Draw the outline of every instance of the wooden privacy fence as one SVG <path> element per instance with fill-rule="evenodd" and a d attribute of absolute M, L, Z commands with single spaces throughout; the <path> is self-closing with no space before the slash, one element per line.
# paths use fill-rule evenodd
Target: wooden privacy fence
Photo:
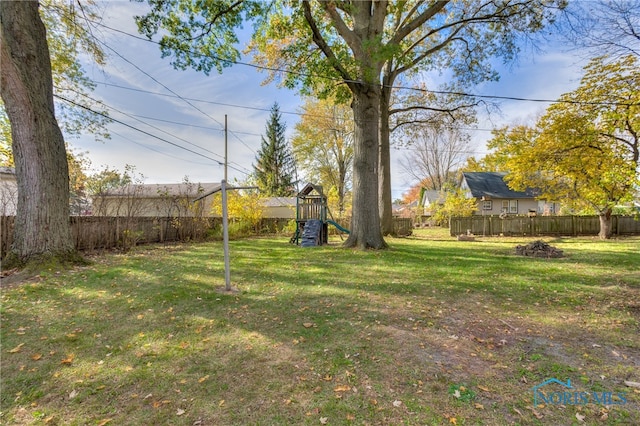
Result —
<path fill-rule="evenodd" d="M 222 218 L 200 217 L 163 218 L 155 217 L 117 217 L 95 216 L 78 216 L 70 218 L 72 233 L 77 249 L 87 251 L 118 248 L 126 250 L 138 244 L 147 243 L 186 241 L 202 240 L 208 237 L 217 235 L 215 230 L 220 230 Z M 257 226 L 249 226 L 252 235 L 266 235 L 293 232 L 290 228 L 291 219 L 285 218 L 263 218 Z M 10 248 L 13 240 L 14 216 L 0 216 L 0 258 L 4 257 Z M 394 218 L 394 225 L 396 232 L 400 235 L 407 235 L 411 232 L 412 224 L 411 219 L 403 218 Z M 349 220 L 338 220 L 343 227 L 349 228 Z"/>
<path fill-rule="evenodd" d="M 218 218 L 199 218 L 195 217 L 173 218 L 138 217 L 75 216 L 70 218 L 71 231 L 77 249 L 89 251 L 93 250 L 118 248 L 127 249 L 139 243 L 146 243 L 195 240 L 202 239 L 206 236 L 208 231 L 222 221 Z M 1 216 L 0 221 L 0 257 L 4 257 L 11 247 L 15 216 Z"/>
<path fill-rule="evenodd" d="M 563 236 L 598 235 L 600 228 L 599 216 L 538 216 L 534 217 L 522 216 L 508 216 L 503 219 L 498 216 L 451 217 L 450 224 L 450 235 L 454 236 L 469 233 L 476 235 L 496 236 L 500 235 L 511 236 Z M 640 235 L 640 220 L 634 216 L 612 216 L 612 229 L 613 235 Z"/>

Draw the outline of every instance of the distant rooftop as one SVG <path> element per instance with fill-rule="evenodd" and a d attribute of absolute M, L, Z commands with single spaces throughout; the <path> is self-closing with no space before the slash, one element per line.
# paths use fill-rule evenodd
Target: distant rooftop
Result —
<path fill-rule="evenodd" d="M 501 172 L 465 172 L 463 175 L 468 187 L 471 192 L 473 197 L 480 198 L 484 196 L 499 199 L 507 198 L 511 199 L 524 198 L 532 198 L 536 196 L 535 191 L 529 188 L 525 191 L 515 191 L 509 188 L 503 178 L 508 174 Z"/>
<path fill-rule="evenodd" d="M 139 197 L 149 197 L 151 198 L 163 196 L 183 196 L 187 195 L 194 196 L 213 191 L 220 188 L 220 183 L 180 183 L 176 184 L 137 184 L 127 185 L 107 192 L 106 195 L 115 196 L 121 196 L 134 194 Z"/>

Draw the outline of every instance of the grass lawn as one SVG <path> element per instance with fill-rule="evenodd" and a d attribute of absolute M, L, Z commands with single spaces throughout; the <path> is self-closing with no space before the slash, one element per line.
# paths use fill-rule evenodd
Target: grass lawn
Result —
<path fill-rule="evenodd" d="M 640 424 L 640 389 L 629 385 L 640 381 L 640 238 L 600 241 L 590 238 L 544 239 L 567 255 L 558 259 L 533 259 L 514 255 L 516 245 L 531 242 L 531 238 L 488 238 L 473 242 L 458 242 L 442 230 L 420 230 L 411 238 L 389 239 L 390 251 L 353 251 L 334 245 L 305 249 L 288 244 L 286 237 L 231 241 L 231 278 L 237 293 L 225 294 L 222 246 L 219 242 L 192 245 L 140 247 L 127 254 L 108 254 L 93 258 L 93 265 L 63 272 L 43 271 L 38 277 L 11 284 L 3 283 L 1 313 L 1 424 L 93 425 L 348 425 L 499 425 Z M 534 407 L 534 387 L 551 378 L 571 383 L 571 390 L 553 382 L 543 387 Z"/>

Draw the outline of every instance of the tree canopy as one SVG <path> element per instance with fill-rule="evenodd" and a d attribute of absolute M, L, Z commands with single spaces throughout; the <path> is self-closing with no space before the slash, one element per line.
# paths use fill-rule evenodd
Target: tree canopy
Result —
<path fill-rule="evenodd" d="M 334 2 L 317 1 L 260 3 L 250 2 L 213 2 L 224 7 L 181 0 L 151 1 L 152 13 L 138 19 L 142 31 L 150 37 L 162 30 L 170 33 L 162 37 L 163 55 L 171 55 L 176 67 L 192 67 L 207 72 L 214 66 L 227 66 L 237 52 L 231 51 L 227 58 L 216 55 L 216 49 L 227 40 L 238 40 L 232 33 L 241 16 L 255 18 L 254 50 L 256 62 L 267 65 L 272 72 L 270 78 L 279 79 L 285 86 L 298 89 L 305 94 L 333 94 L 338 99 L 351 98 L 355 124 L 353 180 L 353 211 L 350 235 L 344 245 L 378 249 L 386 247 L 382 234 L 378 203 L 379 149 L 388 149 L 388 143 L 380 138 L 381 110 L 385 110 L 383 89 L 393 83 L 393 79 L 382 80 L 384 66 L 392 61 L 398 68 L 393 71 L 394 75 L 417 68 L 460 71 L 474 82 L 495 76 L 488 60 L 494 53 L 509 57 L 517 50 L 515 34 L 527 34 L 538 30 L 553 17 L 556 8 L 565 5 L 563 0 L 482 1 L 478 0 L 388 2 L 384 1 Z"/>
<path fill-rule="evenodd" d="M 496 150 L 496 156 L 501 157 L 510 173 L 508 177 L 510 186 L 521 190 L 528 186 L 541 189 L 540 197 L 564 202 L 578 208 L 588 205 L 601 216 L 601 238 L 611 237 L 610 218 L 613 207 L 619 203 L 630 201 L 637 191 L 640 184 L 639 160 L 640 154 L 640 69 L 637 56 L 630 55 L 612 60 L 607 57 L 594 58 L 585 68 L 585 74 L 578 88 L 572 92 L 564 94 L 556 103 L 549 107 L 534 129 L 523 127 L 502 131 L 487 146 Z"/>
<path fill-rule="evenodd" d="M 335 190 L 337 197 L 338 211 L 342 214 L 345 209 L 345 197 L 351 186 L 351 173 L 353 158 L 353 123 L 351 110 L 346 105 L 335 103 L 331 99 L 317 100 L 308 97 L 303 105 L 301 119 L 296 125 L 292 143 L 293 151 L 300 169 L 312 182 L 321 184 L 327 193 Z"/>

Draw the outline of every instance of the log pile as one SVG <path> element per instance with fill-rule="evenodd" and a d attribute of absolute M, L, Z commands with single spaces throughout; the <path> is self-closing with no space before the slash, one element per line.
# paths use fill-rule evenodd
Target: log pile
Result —
<path fill-rule="evenodd" d="M 546 258 L 557 258 L 564 257 L 563 251 L 556 248 L 542 241 L 538 240 L 533 242 L 526 245 L 520 245 L 516 246 L 516 254 L 524 256 Z"/>

